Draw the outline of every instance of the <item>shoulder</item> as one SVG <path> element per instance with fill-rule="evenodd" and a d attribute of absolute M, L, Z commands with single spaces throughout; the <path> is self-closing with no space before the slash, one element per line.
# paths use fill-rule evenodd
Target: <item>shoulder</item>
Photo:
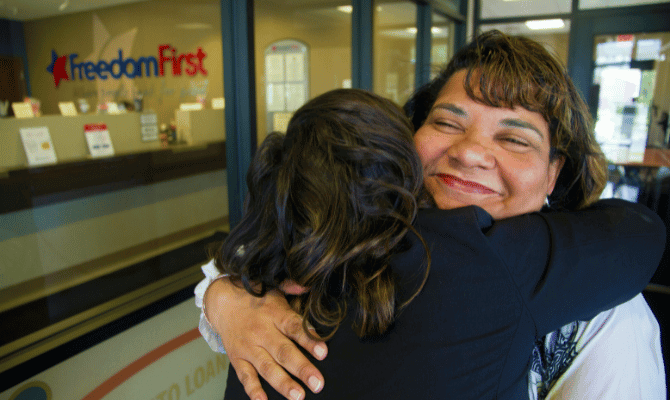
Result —
<path fill-rule="evenodd" d="M 438 232 L 467 228 L 478 230 L 485 230 L 493 225 L 493 218 L 483 209 L 477 206 L 469 206 L 447 210 L 443 210 L 435 208 L 427 209 L 421 209 L 418 214 L 416 221 L 416 226 L 427 231 Z"/>

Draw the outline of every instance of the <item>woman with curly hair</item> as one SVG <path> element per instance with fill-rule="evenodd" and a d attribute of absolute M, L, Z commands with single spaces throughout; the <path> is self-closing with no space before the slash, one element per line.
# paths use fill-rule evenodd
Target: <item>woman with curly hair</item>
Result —
<path fill-rule="evenodd" d="M 317 97 L 298 110 L 289 124 L 286 136 L 271 134 L 258 151 L 248 174 L 249 195 L 245 215 L 223 245 L 214 262 L 238 289 L 261 298 L 290 280 L 307 291 L 291 299 L 303 327 L 315 326 L 311 338 L 327 337 L 331 355 L 319 365 L 329 386 L 314 382 L 320 398 L 486 398 L 517 399 L 528 393 L 526 376 L 534 340 L 573 320 L 587 318 L 625 301 L 640 292 L 653 274 L 664 247 L 664 226 L 658 217 L 642 206 L 615 200 L 599 202 L 581 211 L 541 213 L 523 209 L 534 206 L 536 191 L 551 193 L 565 159 L 550 149 L 549 124 L 537 110 L 498 107 L 480 119 L 481 104 L 468 97 L 466 75 L 453 74 L 417 134 L 401 110 L 389 101 L 359 90 L 337 90 Z M 225 399 L 246 399 L 243 383 L 248 373 L 234 365 L 228 379 Z M 482 198 L 483 206 L 442 204 L 436 188 L 463 202 L 467 197 Z M 264 382 L 269 398 L 302 398 L 302 392 L 276 392 Z M 429 203 L 423 191 L 423 181 L 439 208 L 420 208 Z"/>

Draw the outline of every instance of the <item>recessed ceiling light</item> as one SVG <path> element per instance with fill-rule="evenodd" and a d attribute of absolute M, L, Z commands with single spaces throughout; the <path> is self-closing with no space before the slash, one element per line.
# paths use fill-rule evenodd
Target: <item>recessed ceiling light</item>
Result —
<path fill-rule="evenodd" d="M 350 5 L 347 5 L 343 6 L 338 6 L 337 9 L 338 11 L 346 13 L 352 13 L 353 7 Z"/>
<path fill-rule="evenodd" d="M 524 22 L 529 29 L 533 30 L 552 29 L 556 29 L 564 27 L 565 25 L 562 19 L 549 19 L 545 20 L 531 20 Z"/>

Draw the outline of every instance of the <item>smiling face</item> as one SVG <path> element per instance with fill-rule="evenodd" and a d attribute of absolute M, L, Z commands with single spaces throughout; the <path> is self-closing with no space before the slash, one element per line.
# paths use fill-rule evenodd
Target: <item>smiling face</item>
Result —
<path fill-rule="evenodd" d="M 448 209 L 477 204 L 498 219 L 540 210 L 547 195 L 552 192 L 562 164 L 561 158 L 550 159 L 550 134 L 548 124 L 541 114 L 517 106 L 513 109 L 492 107 L 476 102 L 467 95 L 463 83 L 466 71 L 459 71 L 452 76 L 441 91 L 426 120 L 415 134 L 415 143 L 424 168 L 424 182 L 439 208 Z"/>

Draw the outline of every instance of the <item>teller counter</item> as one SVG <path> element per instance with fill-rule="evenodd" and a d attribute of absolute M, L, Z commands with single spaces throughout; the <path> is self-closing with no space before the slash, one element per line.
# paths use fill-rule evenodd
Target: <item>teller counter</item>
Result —
<path fill-rule="evenodd" d="M 91 158 L 84 134 L 84 126 L 88 124 L 105 124 L 109 132 L 116 156 L 162 149 L 162 144 L 157 138 L 151 139 L 143 138 L 142 123 L 143 116 L 151 116 L 152 112 L 129 112 L 115 115 L 105 114 L 85 114 L 74 116 L 61 116 L 53 115 L 23 119 L 11 118 L 0 119 L 0 172 L 29 166 L 19 133 L 22 128 L 47 127 L 52 140 L 58 163 L 77 161 Z M 224 113 L 222 108 L 217 110 L 207 110 L 175 111 L 175 119 L 179 125 L 177 129 L 177 142 L 188 145 L 199 146 L 212 142 L 225 141 Z M 159 123 L 155 122 L 155 129 Z"/>
<path fill-rule="evenodd" d="M 199 124 L 189 131 L 189 137 L 166 146 L 158 140 L 142 141 L 141 114 L 60 116 L 0 120 L 0 255 L 0 320 L 0 392 L 96 343 L 85 338 L 96 332 L 111 333 L 125 316 L 134 314 L 133 324 L 147 316 L 144 309 L 179 292 L 192 293 L 192 287 L 203 277 L 199 267 L 209 258 L 209 249 L 224 239 L 229 229 L 226 170 L 226 148 L 222 110 L 188 111 Z M 58 163 L 29 167 L 19 133 L 20 128 L 48 127 Z M 83 127 L 87 124 L 106 124 L 114 147 L 114 155 L 98 158 L 89 155 Z"/>

